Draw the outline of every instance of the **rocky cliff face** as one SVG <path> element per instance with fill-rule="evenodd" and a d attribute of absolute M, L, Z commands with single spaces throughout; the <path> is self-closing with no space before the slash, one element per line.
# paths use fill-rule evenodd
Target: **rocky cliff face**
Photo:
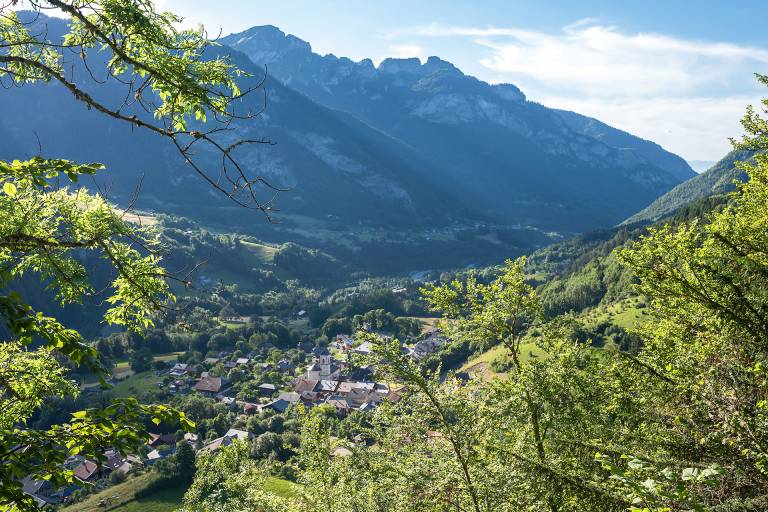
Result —
<path fill-rule="evenodd" d="M 321 104 L 348 113 L 414 149 L 438 171 L 436 178 L 456 185 L 476 203 L 506 221 L 523 221 L 552 229 L 579 230 L 620 222 L 624 213 L 632 214 L 677 184 L 695 175 L 686 162 L 659 146 L 585 116 L 548 108 L 526 100 L 525 94 L 512 84 L 491 85 L 465 74 L 449 62 L 433 56 L 423 63 L 416 59 L 385 59 L 377 67 L 368 59 L 356 62 L 346 58 L 313 53 L 309 44 L 274 27 L 262 26 L 223 38 L 222 42 L 245 53 L 255 63 L 267 66 L 273 76 Z"/>

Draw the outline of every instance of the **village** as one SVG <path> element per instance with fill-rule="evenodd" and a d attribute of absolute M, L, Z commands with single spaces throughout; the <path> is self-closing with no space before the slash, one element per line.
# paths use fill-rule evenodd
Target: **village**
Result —
<path fill-rule="evenodd" d="M 395 402 L 399 399 L 396 384 L 374 380 L 374 367 L 369 361 L 374 345 L 369 341 L 357 341 L 353 335 L 339 334 L 325 346 L 314 346 L 306 355 L 306 365 L 296 365 L 290 358 L 282 358 L 275 362 L 264 362 L 263 352 L 253 351 L 243 355 L 227 351 L 207 356 L 198 364 L 168 360 L 165 369 L 156 370 L 156 375 L 163 380 L 157 385 L 171 395 L 199 396 L 224 406 L 234 414 L 236 419 L 223 435 L 207 440 L 197 433 L 183 432 L 150 433 L 150 438 L 137 454 L 122 454 L 111 448 L 104 450 L 102 460 L 91 460 L 78 455 L 70 456 L 64 464 L 80 482 L 91 483 L 122 480 L 130 473 L 147 469 L 159 461 L 174 455 L 180 442 L 187 443 L 198 455 L 210 454 L 237 441 L 250 441 L 255 435 L 241 426 L 247 418 L 282 414 L 299 405 L 307 408 L 327 406 L 341 419 L 355 411 L 370 412 L 386 400 Z M 57 489 L 50 481 L 25 477 L 21 482 L 24 492 L 34 498 L 40 507 L 66 503 L 70 495 L 81 486 L 75 484 Z M 412 343 L 403 345 L 403 351 L 417 361 L 437 351 L 449 340 L 437 329 L 432 329 Z M 264 373 L 279 374 L 281 383 L 248 381 L 248 377 Z M 246 383 L 251 390 L 255 385 L 256 392 L 238 392 Z"/>

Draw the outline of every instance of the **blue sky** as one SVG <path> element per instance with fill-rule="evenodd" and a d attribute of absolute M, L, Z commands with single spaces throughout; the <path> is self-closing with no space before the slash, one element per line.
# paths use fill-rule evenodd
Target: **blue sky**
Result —
<path fill-rule="evenodd" d="M 657 142 L 687 159 L 717 160 L 729 150 L 728 137 L 740 134 L 739 120 L 747 104 L 757 102 L 765 94 L 755 82 L 752 72 L 768 73 L 768 31 L 765 27 L 768 4 L 765 0 L 713 1 L 618 1 L 590 0 L 559 2 L 542 0 L 466 2 L 450 1 L 336 1 L 158 0 L 159 5 L 185 16 L 188 24 L 203 23 L 211 34 L 237 32 L 255 25 L 272 24 L 311 43 L 317 53 L 332 53 L 358 60 L 370 56 L 376 63 L 386 57 L 426 57 L 434 54 L 457 65 L 465 72 L 490 82 L 510 82 L 519 86 L 531 100 L 597 117 L 612 125 Z"/>

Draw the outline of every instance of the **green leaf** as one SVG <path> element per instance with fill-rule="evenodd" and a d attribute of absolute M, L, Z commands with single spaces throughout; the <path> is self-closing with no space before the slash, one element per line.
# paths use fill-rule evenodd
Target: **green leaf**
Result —
<path fill-rule="evenodd" d="M 3 185 L 3 191 L 9 196 L 13 197 L 17 195 L 17 189 L 15 185 L 13 183 L 9 182 L 5 182 Z"/>

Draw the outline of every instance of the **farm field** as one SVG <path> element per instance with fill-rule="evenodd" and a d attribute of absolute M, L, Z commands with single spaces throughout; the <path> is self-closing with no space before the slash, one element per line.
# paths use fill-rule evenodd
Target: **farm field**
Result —
<path fill-rule="evenodd" d="M 60 512 L 171 512 L 176 510 L 181 504 L 186 488 L 182 487 L 164 490 L 144 497 L 136 497 L 136 493 L 145 487 L 154 476 L 151 472 L 129 478 L 124 482 L 111 487 L 89 497 L 82 501 L 63 508 Z M 278 496 L 285 497 L 295 496 L 299 485 L 277 477 L 268 477 L 264 483 L 264 489 L 269 492 Z"/>
<path fill-rule="evenodd" d="M 481 376 L 484 380 L 489 380 L 493 378 L 504 378 L 505 373 L 497 373 L 491 367 L 491 362 L 507 353 L 507 348 L 502 345 L 497 345 L 480 355 L 471 359 L 460 368 L 460 371 L 465 371 L 475 376 Z M 538 357 L 543 357 L 547 354 L 534 343 L 523 343 L 521 346 L 521 361 L 525 362 Z"/>
<path fill-rule="evenodd" d="M 132 377 L 135 373 L 131 369 L 128 361 L 119 361 L 114 366 L 112 370 L 112 376 L 119 381 Z M 171 352 L 171 353 L 155 355 L 152 361 L 162 361 L 166 362 L 171 361 L 176 361 L 182 352 Z M 81 384 L 83 388 L 98 386 L 98 381 L 93 375 L 82 379 Z"/>
<path fill-rule="evenodd" d="M 648 320 L 650 318 L 639 298 L 626 299 L 612 304 L 597 307 L 582 314 L 582 318 L 587 326 L 593 327 L 605 322 L 611 323 L 625 329 L 630 329 L 636 326 L 640 322 Z"/>
<path fill-rule="evenodd" d="M 186 489 L 182 488 L 165 490 L 145 497 L 137 498 L 135 494 L 145 487 L 156 476 L 150 472 L 131 477 L 126 481 L 108 488 L 81 501 L 63 508 L 60 512 L 170 512 L 174 510 L 180 505 L 182 497 Z"/>
<path fill-rule="evenodd" d="M 135 397 L 147 392 L 158 389 L 158 384 L 162 382 L 164 376 L 158 376 L 156 370 L 149 370 L 149 371 L 137 373 L 117 383 L 112 389 L 114 396 L 118 398 L 122 398 Z"/>

